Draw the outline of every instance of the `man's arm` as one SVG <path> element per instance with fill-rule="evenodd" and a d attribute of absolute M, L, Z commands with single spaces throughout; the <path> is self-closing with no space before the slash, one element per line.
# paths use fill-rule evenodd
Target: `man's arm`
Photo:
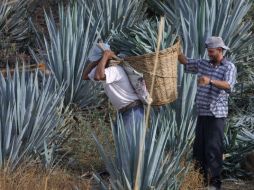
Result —
<path fill-rule="evenodd" d="M 206 76 L 201 76 L 198 80 L 198 84 L 201 85 L 206 85 L 211 84 L 211 85 L 223 90 L 224 90 L 229 93 L 231 92 L 236 82 L 236 67 L 232 64 L 231 64 L 225 74 L 225 76 L 223 80 L 214 80 Z"/>
<path fill-rule="evenodd" d="M 184 65 L 184 70 L 186 73 L 197 74 L 198 74 L 199 70 L 200 61 L 202 60 L 198 59 L 188 59 L 183 53 L 179 53 L 178 58 L 179 63 Z"/>
<path fill-rule="evenodd" d="M 212 85 L 220 89 L 225 90 L 230 90 L 231 88 L 228 82 L 227 81 L 215 80 L 211 80 L 211 85 Z"/>
<path fill-rule="evenodd" d="M 178 61 L 182 64 L 186 65 L 188 61 L 186 57 L 183 53 L 180 53 L 178 56 Z"/>
<path fill-rule="evenodd" d="M 99 61 L 95 61 L 97 62 L 93 62 L 89 64 L 86 68 L 83 73 L 83 80 L 89 80 L 89 76 L 88 78 L 89 73 L 93 70 L 92 69 L 98 65 Z"/>
<path fill-rule="evenodd" d="M 105 72 L 105 68 L 109 59 L 113 59 L 111 58 L 115 55 L 114 52 L 113 52 L 109 50 L 105 50 L 103 54 L 103 56 L 99 63 L 98 62 L 98 66 L 97 66 L 94 79 L 97 80 L 105 80 L 106 78 Z"/>
<path fill-rule="evenodd" d="M 198 85 L 204 86 L 207 85 L 211 84 L 212 85 L 220 89 L 225 90 L 229 90 L 231 89 L 230 85 L 227 81 L 217 80 L 211 80 L 209 77 L 205 76 L 201 76 L 198 80 Z"/>

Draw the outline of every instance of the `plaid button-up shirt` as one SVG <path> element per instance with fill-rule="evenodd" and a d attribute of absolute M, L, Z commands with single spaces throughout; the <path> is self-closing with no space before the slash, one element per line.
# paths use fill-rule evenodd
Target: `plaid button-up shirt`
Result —
<path fill-rule="evenodd" d="M 213 80 L 219 80 L 228 82 L 230 86 L 230 90 L 222 90 L 212 85 L 200 86 L 197 87 L 197 92 L 195 101 L 197 107 L 198 115 L 205 116 L 215 116 L 216 118 L 220 118 L 227 117 L 228 113 L 228 100 L 229 94 L 232 90 L 236 82 L 236 68 L 234 64 L 224 58 L 218 66 L 214 66 L 209 60 L 200 59 L 196 60 L 192 59 L 188 59 L 187 65 L 186 63 L 185 68 L 185 72 L 194 74 L 198 74 L 198 77 L 205 76 L 209 77 Z"/>

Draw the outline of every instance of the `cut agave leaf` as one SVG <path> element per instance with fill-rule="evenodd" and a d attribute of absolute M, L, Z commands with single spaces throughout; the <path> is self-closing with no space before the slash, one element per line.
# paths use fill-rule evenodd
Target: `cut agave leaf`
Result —
<path fill-rule="evenodd" d="M 124 29 L 120 32 L 116 32 L 112 35 L 112 39 L 109 43 L 112 49 L 113 50 L 120 53 L 124 54 L 128 56 L 139 55 L 141 55 L 154 52 L 156 51 L 158 35 L 158 31 L 159 23 L 158 19 L 154 18 L 156 19 L 151 19 L 142 21 L 142 22 L 137 24 L 132 27 L 128 27 Z M 177 31 L 172 28 L 169 24 L 167 20 L 166 19 L 163 34 L 163 38 L 162 40 L 160 50 L 165 49 L 172 45 L 176 42 L 177 38 Z"/>

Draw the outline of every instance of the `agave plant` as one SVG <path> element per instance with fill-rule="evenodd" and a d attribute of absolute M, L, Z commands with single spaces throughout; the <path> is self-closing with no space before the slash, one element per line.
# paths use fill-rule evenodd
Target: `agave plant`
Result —
<path fill-rule="evenodd" d="M 248 0 L 217 0 L 213 1 L 203 0 L 193 0 L 195 1 L 187 0 L 183 1 L 169 0 L 161 1 L 149 0 L 162 12 L 166 15 L 172 25 L 181 25 L 181 34 L 183 38 L 184 47 L 183 48 L 189 57 L 204 57 L 205 53 L 205 47 L 204 42 L 206 38 L 213 35 L 222 37 L 227 45 L 231 48 L 231 53 L 237 52 L 241 48 L 245 47 L 252 42 L 251 38 L 251 31 L 250 31 L 252 24 L 250 21 L 243 22 L 244 15 L 246 15 L 252 4 L 252 2 Z"/>
<path fill-rule="evenodd" d="M 62 86 L 56 89 L 54 79 L 50 78 L 46 78 L 38 79 L 38 70 L 34 73 L 28 73 L 24 70 L 20 73 L 17 66 L 12 76 L 9 70 L 7 70 L 7 74 L 5 78 L 1 72 L 0 75 L 0 99 L 1 105 L 0 116 L 0 135 L 1 139 L 0 146 L 0 166 L 9 168 L 12 170 L 16 168 L 24 159 L 30 159 L 39 153 L 43 153 L 45 145 L 52 144 L 56 138 L 56 127 L 63 122 L 62 112 L 63 104 L 64 87 Z"/>
<path fill-rule="evenodd" d="M 94 83 L 85 81 L 82 81 L 83 71 L 88 61 L 88 55 L 94 44 L 98 40 L 100 18 L 94 23 L 92 23 L 92 15 L 88 16 L 91 10 L 87 7 L 81 6 L 74 2 L 65 9 L 63 5 L 59 5 L 59 17 L 61 23 L 57 24 L 54 19 L 52 13 L 49 15 L 45 13 L 45 18 L 49 35 L 49 40 L 44 37 L 45 49 L 46 53 L 42 53 L 41 56 L 52 73 L 56 80 L 59 86 L 64 82 L 66 86 L 65 99 L 64 103 L 67 105 L 74 103 L 83 107 L 96 100 L 97 94 L 100 94 L 100 87 Z M 38 63 L 40 62 L 39 57 L 33 54 Z"/>
<path fill-rule="evenodd" d="M 243 163 L 246 154 L 250 152 L 254 149 L 254 134 L 253 105 L 251 109 L 246 113 L 245 114 L 240 112 L 236 115 L 232 116 L 229 121 L 228 127 L 226 133 L 226 158 L 224 162 L 224 172 L 225 176 L 232 177 L 244 177 L 254 175 L 254 173 L 249 172 L 244 170 L 241 166 L 241 163 Z"/>
<path fill-rule="evenodd" d="M 30 29 L 27 8 L 29 6 L 30 2 L 29 0 L 21 0 L 10 2 L 12 1 L 7 0 L 3 0 L 0 5 L 0 32 L 1 48 L 3 49 L 10 48 L 11 44 L 15 44 L 17 49 L 22 48 L 23 48 L 28 45 L 30 36 L 29 27 Z"/>
<path fill-rule="evenodd" d="M 157 18 L 153 19 L 148 19 L 141 22 L 131 27 L 128 27 L 124 29 L 118 33 L 113 34 L 110 43 L 112 49 L 128 56 L 135 55 L 143 55 L 143 54 L 155 52 L 157 47 L 158 35 L 159 22 Z M 162 36 L 162 40 L 160 50 L 165 49 L 172 45 L 173 45 L 177 38 L 177 33 L 169 24 L 167 20 L 164 24 L 164 30 Z"/>
<path fill-rule="evenodd" d="M 253 54 L 253 44 L 252 44 L 248 46 L 248 47 L 241 50 L 236 54 L 235 59 L 235 63 L 238 71 L 237 78 L 238 83 L 237 84 L 235 90 L 232 95 L 230 99 L 230 104 L 231 108 L 230 112 L 235 113 L 240 113 L 244 112 L 248 113 L 251 107 L 253 100 L 254 76 Z"/>
<path fill-rule="evenodd" d="M 107 41 L 110 39 L 111 33 L 113 31 L 119 31 L 123 28 L 132 26 L 133 25 L 139 21 L 143 19 L 145 12 L 146 8 L 144 4 L 144 0 L 101 0 L 91 1 L 83 0 L 79 0 L 80 5 L 83 6 L 89 7 L 91 11 L 87 13 L 89 14 L 87 15 L 93 15 L 93 19 L 92 22 L 94 23 L 98 22 L 97 21 L 100 17 L 102 13 L 103 23 L 101 23 L 102 28 L 101 33 L 101 38 Z"/>
<path fill-rule="evenodd" d="M 117 130 L 112 123 L 112 131 L 115 144 L 115 153 L 107 154 L 95 135 L 94 137 L 98 146 L 99 151 L 102 158 L 105 162 L 107 170 L 110 175 L 110 184 L 113 189 L 145 189 L 179 189 L 184 172 L 187 168 L 183 167 L 180 163 L 186 155 L 186 153 L 192 141 L 184 141 L 185 135 L 184 133 L 179 133 L 181 128 L 175 121 L 175 112 L 171 110 L 166 110 L 161 112 L 161 115 L 154 115 L 151 120 L 151 125 L 147 130 L 145 123 L 137 124 L 133 117 L 132 133 L 130 134 L 131 140 L 127 141 L 126 129 L 119 115 L 118 117 L 117 124 Z M 103 183 L 98 175 L 94 177 L 100 182 L 104 189 L 108 187 Z M 190 120 L 188 124 L 193 129 L 194 120 Z M 112 155 L 115 155 L 115 159 Z"/>
<path fill-rule="evenodd" d="M 235 59 L 235 63 L 237 67 L 238 73 L 238 81 L 243 82 L 248 85 L 254 84 L 254 67 L 253 62 L 254 58 L 253 54 L 254 52 L 254 48 L 253 44 L 250 44 L 248 47 L 241 50 L 236 54 Z"/>
<path fill-rule="evenodd" d="M 230 100 L 231 109 L 230 111 L 231 117 L 229 118 L 228 125 L 225 138 L 226 140 L 226 157 L 224 167 L 224 172 L 226 176 L 242 177 L 249 176 L 254 174 L 243 170 L 241 166 L 245 159 L 246 154 L 252 151 L 254 147 L 254 136 L 253 103 L 253 91 L 254 81 L 253 79 L 254 75 L 253 71 L 254 67 L 252 61 L 253 57 L 252 55 L 253 49 L 251 44 L 249 47 L 242 50 L 236 55 L 236 65 L 238 69 L 238 79 L 239 87 L 234 92 Z"/>

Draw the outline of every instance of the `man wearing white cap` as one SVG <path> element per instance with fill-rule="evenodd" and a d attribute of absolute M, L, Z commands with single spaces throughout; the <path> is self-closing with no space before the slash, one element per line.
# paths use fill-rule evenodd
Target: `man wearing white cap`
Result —
<path fill-rule="evenodd" d="M 208 37 L 205 43 L 210 60 L 200 59 L 188 59 L 181 53 L 178 58 L 179 62 L 185 66 L 185 72 L 194 74 L 198 74 L 198 84 L 195 102 L 197 107 L 198 117 L 193 148 L 193 156 L 204 175 L 205 183 L 210 185 L 211 189 L 221 189 L 221 175 L 223 160 L 223 142 L 225 123 L 225 119 L 228 114 L 228 97 L 236 82 L 236 68 L 233 63 L 224 58 L 223 51 L 229 49 L 224 43 L 221 37 Z"/>

